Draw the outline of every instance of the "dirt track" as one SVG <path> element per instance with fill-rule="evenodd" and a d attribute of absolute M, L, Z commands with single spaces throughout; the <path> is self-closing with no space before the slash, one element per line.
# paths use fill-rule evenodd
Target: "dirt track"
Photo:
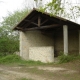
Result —
<path fill-rule="evenodd" d="M 27 72 L 26 73 L 24 72 L 20 72 L 16 71 L 16 68 L 15 71 L 13 66 L 12 70 L 10 69 L 9 71 L 9 67 L 7 68 L 0 68 L 0 80 L 20 80 L 18 79 L 23 78 L 35 80 L 47 80 L 45 78 L 41 78 L 41 77 Z M 17 69 L 19 69 L 18 66 Z M 14 70 L 14 71 L 13 72 L 13 70 Z"/>
<path fill-rule="evenodd" d="M 74 76 L 75 77 L 77 77 L 77 80 L 80 80 L 80 75 L 79 70 L 70 69 L 68 68 L 64 68 L 59 66 L 55 67 L 51 66 L 28 66 L 30 67 L 24 66 L 8 66 L 0 65 L 0 80 L 23 80 L 21 79 L 26 78 L 28 80 L 75 80 Z"/>

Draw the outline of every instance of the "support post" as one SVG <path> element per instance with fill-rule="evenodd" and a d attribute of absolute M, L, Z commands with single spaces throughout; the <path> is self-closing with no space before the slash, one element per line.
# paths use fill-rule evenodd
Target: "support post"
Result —
<path fill-rule="evenodd" d="M 68 53 L 68 26 L 67 25 L 63 25 L 63 35 L 64 47 L 64 55 L 66 55 L 67 57 Z"/>
<path fill-rule="evenodd" d="M 79 31 L 79 56 L 80 54 L 80 29 Z"/>

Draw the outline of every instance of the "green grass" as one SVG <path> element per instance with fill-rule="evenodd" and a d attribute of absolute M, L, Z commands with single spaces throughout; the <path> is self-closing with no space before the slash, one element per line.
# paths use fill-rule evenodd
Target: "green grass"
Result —
<path fill-rule="evenodd" d="M 8 55 L 6 56 L 0 57 L 0 64 L 17 64 L 21 66 L 28 65 L 28 66 L 31 65 L 44 65 L 55 64 L 53 63 L 43 63 L 39 61 L 35 61 L 29 60 L 28 61 L 24 60 L 19 56 L 14 54 L 10 55 Z M 69 55 L 67 56 L 63 55 L 58 57 L 59 59 L 59 63 L 64 63 L 72 61 L 78 59 L 80 59 L 80 55 L 78 56 L 73 56 Z"/>
<path fill-rule="evenodd" d="M 0 64 L 17 64 L 22 66 L 25 65 L 39 65 L 46 64 L 39 61 L 37 61 L 27 60 L 29 61 L 23 60 L 20 56 L 13 54 L 12 55 L 8 55 L 3 57 L 0 57 Z"/>

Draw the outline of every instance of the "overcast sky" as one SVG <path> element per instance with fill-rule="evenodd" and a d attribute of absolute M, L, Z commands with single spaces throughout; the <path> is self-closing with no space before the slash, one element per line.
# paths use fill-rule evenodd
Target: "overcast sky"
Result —
<path fill-rule="evenodd" d="M 24 5 L 26 5 L 30 7 L 35 5 L 33 5 L 34 1 L 33 3 L 34 0 L 0 0 L 1 1 L 0 4 L 0 23 L 2 19 L 2 17 L 3 17 L 7 15 L 9 13 L 7 12 L 12 12 L 18 9 L 20 9 L 24 8 Z M 75 3 L 79 3 L 80 2 L 80 0 L 68 0 L 70 1 L 75 4 Z M 44 0 L 44 4 L 45 3 L 49 1 L 52 1 L 50 0 Z M 29 2 L 25 4 L 25 1 Z M 79 21 L 79 20 L 78 19 L 78 21 Z M 80 4 L 79 4 L 79 5 L 80 5 Z"/>
<path fill-rule="evenodd" d="M 22 6 L 23 0 L 1 0 L 3 1 L 0 0 L 1 1 L 0 4 L 0 19 L 1 21 L 1 17 L 6 16 L 8 12 L 12 12 L 18 9 L 21 9 L 23 5 Z"/>
<path fill-rule="evenodd" d="M 35 0 L 0 0 L 0 23 L 2 19 L 2 17 L 3 17 L 7 15 L 9 13 L 7 12 L 12 12 L 18 9 L 20 9 L 24 8 L 25 5 L 30 7 L 35 5 L 33 5 L 34 1 Z M 43 0 L 47 2 L 51 0 Z M 25 2 L 25 1 L 27 1 L 26 5 Z"/>

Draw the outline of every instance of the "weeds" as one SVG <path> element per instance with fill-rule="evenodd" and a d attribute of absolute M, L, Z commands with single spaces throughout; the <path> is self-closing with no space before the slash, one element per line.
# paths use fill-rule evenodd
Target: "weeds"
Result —
<path fill-rule="evenodd" d="M 0 57 L 0 64 L 11 64 L 16 63 L 20 65 L 40 65 L 45 64 L 39 61 L 37 61 L 27 60 L 29 61 L 24 60 L 19 56 L 15 54 L 11 54 L 13 55 L 9 55 L 2 57 Z"/>
<path fill-rule="evenodd" d="M 9 55 L 1 57 L 0 58 L 0 64 L 14 64 L 12 63 L 17 64 L 21 66 L 26 65 L 30 66 L 28 65 L 46 65 L 51 63 L 46 63 L 48 64 L 44 63 L 43 63 L 39 61 L 27 60 L 29 61 L 24 60 L 19 56 L 15 54 L 11 54 L 13 55 Z M 64 55 L 62 55 L 58 57 L 59 61 L 59 63 L 64 63 L 72 61 L 78 59 L 80 59 L 80 55 L 78 56 L 74 56 L 70 55 L 66 56 Z M 52 64 L 53 64 L 53 63 L 52 62 Z"/>
<path fill-rule="evenodd" d="M 80 56 L 69 55 L 65 56 L 67 55 L 62 55 L 58 57 L 59 61 L 59 63 L 65 63 L 75 60 L 80 59 Z"/>

